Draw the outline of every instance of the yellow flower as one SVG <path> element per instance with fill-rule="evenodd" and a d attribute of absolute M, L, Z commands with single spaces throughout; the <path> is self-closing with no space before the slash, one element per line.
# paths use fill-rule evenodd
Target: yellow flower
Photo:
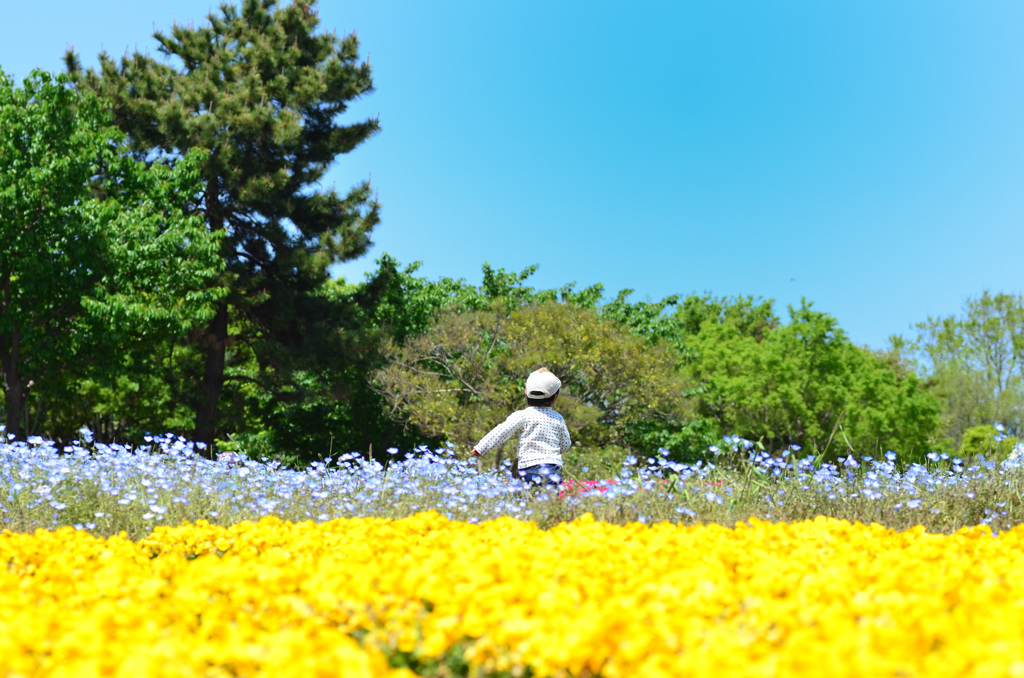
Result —
<path fill-rule="evenodd" d="M 474 526 L 426 513 L 402 520 L 358 519 L 294 524 L 271 518 L 222 528 L 203 523 L 159 528 L 135 544 L 122 535 L 103 540 L 72 529 L 0 536 L 0 676 L 412 675 L 388 668 L 388 655 L 401 652 L 425 659 L 459 651 L 480 671 L 515 671 L 529 665 L 537 676 L 824 675 L 1018 675 L 1024 663 L 1024 526 L 994 538 L 983 526 L 946 536 L 820 519 L 792 524 L 751 523 L 734 526 L 608 525 L 587 517 L 545 532 L 530 523 L 503 518 Z"/>

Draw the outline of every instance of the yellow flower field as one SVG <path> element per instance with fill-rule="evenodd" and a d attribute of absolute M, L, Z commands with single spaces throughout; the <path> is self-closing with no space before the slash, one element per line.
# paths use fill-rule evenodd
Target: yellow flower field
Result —
<path fill-rule="evenodd" d="M 161 528 L 137 544 L 119 536 L 104 540 L 71 529 L 0 536 L 0 676 L 355 676 L 414 675 L 406 669 L 391 669 L 399 657 L 410 658 L 417 669 L 443 675 L 428 659 L 464 656 L 474 674 L 520 673 L 527 666 L 540 676 L 1024 676 L 1024 526 L 994 538 L 986 528 L 964 530 L 948 537 L 823 519 L 793 524 L 754 523 L 740 526 L 608 525 L 585 518 L 548 531 L 508 518 L 477 525 L 450 521 L 430 512 L 404 520 L 358 519 L 293 524 L 271 519 L 224 528 L 204 525 Z"/>

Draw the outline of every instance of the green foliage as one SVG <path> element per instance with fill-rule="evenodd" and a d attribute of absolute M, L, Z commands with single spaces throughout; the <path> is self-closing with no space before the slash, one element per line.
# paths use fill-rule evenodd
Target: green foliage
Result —
<path fill-rule="evenodd" d="M 421 265 L 419 261 L 401 268 L 393 258 L 386 254 L 377 261 L 378 270 L 370 276 L 370 280 L 386 280 L 385 287 L 380 296 L 380 301 L 372 310 L 374 326 L 378 327 L 392 339 L 401 343 L 410 337 L 427 331 L 438 314 L 446 310 L 457 312 L 486 310 L 499 301 L 505 310 L 510 311 L 520 306 L 558 300 L 589 308 L 595 308 L 601 297 L 603 286 L 599 284 L 577 291 L 574 284 L 568 284 L 559 289 L 538 290 L 526 284 L 538 267 L 530 266 L 517 273 L 494 268 L 488 263 L 483 263 L 481 283 L 477 287 L 461 279 L 441 278 L 435 281 L 415 276 Z"/>
<path fill-rule="evenodd" d="M 632 290 L 627 289 L 620 292 L 614 300 L 600 307 L 601 315 L 629 328 L 632 332 L 655 341 L 662 340 L 669 341 L 679 352 L 682 359 L 687 360 L 693 358 L 688 340 L 699 334 L 706 323 L 719 324 L 729 322 L 739 333 L 760 341 L 766 332 L 778 326 L 780 321 L 774 314 L 771 301 L 739 296 L 734 298 L 716 297 L 708 293 L 701 295 L 693 294 L 681 299 L 678 295 L 667 297 L 658 302 L 627 302 Z"/>
<path fill-rule="evenodd" d="M 631 444 L 636 428 L 651 422 L 673 422 L 687 414 L 684 387 L 675 368 L 676 356 L 665 342 L 651 344 L 597 314 L 593 309 L 552 300 L 518 307 L 508 312 L 504 300 L 498 300 L 487 310 L 442 313 L 426 332 L 401 344 L 391 341 L 384 347 L 385 365 L 373 379 L 396 415 L 430 435 L 451 440 L 466 452 L 491 428 L 513 411 L 524 407 L 523 380 L 533 370 L 545 365 L 562 379 L 562 391 L 556 407 L 566 419 L 576 445 L 588 449 Z"/>
<path fill-rule="evenodd" d="M 602 317 L 611 319 L 651 342 L 666 342 L 674 348 L 679 366 L 690 388 L 682 394 L 693 398 L 698 405 L 706 395 L 707 384 L 693 378 L 701 355 L 697 352 L 698 336 L 702 329 L 727 323 L 740 334 L 760 341 L 768 331 L 778 326 L 779 322 L 772 309 L 772 301 L 740 296 L 732 298 L 693 294 L 684 298 L 677 295 L 667 297 L 657 302 L 628 302 L 632 290 L 622 290 L 614 300 L 599 307 Z M 707 416 L 696 416 L 681 420 L 658 422 L 648 421 L 634 427 L 629 436 L 634 449 L 649 454 L 660 448 L 669 450 L 673 458 L 680 461 L 693 461 L 707 457 L 709 447 L 719 441 L 723 433 L 734 434 L 735 430 L 721 427 L 718 421 Z"/>
<path fill-rule="evenodd" d="M 633 448 L 648 454 L 660 449 L 666 449 L 671 453 L 670 458 L 676 461 L 691 463 L 707 458 L 709 448 L 720 441 L 722 434 L 716 422 L 710 419 L 700 416 L 686 421 L 665 422 L 647 421 L 638 423 L 631 428 L 629 439 Z"/>
<path fill-rule="evenodd" d="M 216 241 L 197 218 L 184 212 L 187 203 L 199 193 L 198 174 L 206 154 L 197 151 L 180 159 L 173 168 L 161 162 L 146 164 L 132 160 L 123 136 L 114 128 L 97 97 L 70 89 L 65 78 L 34 71 L 20 88 L 0 73 L 0 238 L 5 244 L 0 256 L 0 361 L 3 369 L 7 432 L 22 435 L 22 418 L 34 402 L 37 416 L 47 403 L 58 410 L 82 410 L 76 379 L 111 384 L 145 378 L 146 368 L 133 362 L 132 357 L 153 349 L 167 338 L 212 317 L 212 306 L 222 295 L 207 285 L 221 270 Z"/>
<path fill-rule="evenodd" d="M 684 395 L 688 386 L 677 371 L 675 354 L 666 342 L 644 340 L 587 308 L 570 304 L 548 302 L 540 305 L 520 308 L 509 316 L 507 345 L 516 347 L 508 375 L 525 375 L 540 365 L 546 365 L 562 379 L 565 395 L 560 397 L 560 406 L 578 424 L 576 428 L 581 445 L 629 445 L 639 427 L 656 423 L 663 425 L 677 421 L 691 412 Z M 587 426 L 591 420 L 597 424 L 588 431 Z"/>
<path fill-rule="evenodd" d="M 906 455 L 927 453 L 938 427 L 939 401 L 925 390 L 913 374 L 896 372 L 885 360 L 851 344 L 834 319 L 805 302 L 798 308 L 790 307 L 790 324 L 765 331 L 760 339 L 734 320 L 704 321 L 693 345 L 697 357 L 688 365 L 694 379 L 703 384 L 699 408 L 704 415 L 715 420 L 722 431 L 762 442 L 770 449 L 778 450 L 797 443 L 831 456 L 851 450 L 874 455 L 892 448 Z"/>
<path fill-rule="evenodd" d="M 804 303 L 800 309 L 790 309 L 790 322 L 784 326 L 772 310 L 772 302 L 749 297 L 721 298 L 706 294 L 630 303 L 628 289 L 606 304 L 600 304 L 602 287 L 595 286 L 578 295 L 586 302 L 572 305 L 589 310 L 602 323 L 669 352 L 674 368 L 644 375 L 651 388 L 672 391 L 676 407 L 644 417 L 623 411 L 613 426 L 575 399 L 558 401 L 574 432 L 589 454 L 618 459 L 629 451 L 646 455 L 665 447 L 676 460 L 702 459 L 723 434 L 739 435 L 777 450 L 797 443 L 833 458 L 851 449 L 877 454 L 893 448 L 905 456 L 922 456 L 936 446 L 938 400 L 916 376 L 900 353 L 875 354 L 851 344 L 834 319 Z M 462 281 L 414 282 L 414 268 L 405 270 L 405 289 L 417 290 L 411 297 L 435 299 L 435 304 L 413 303 L 418 323 L 392 335 L 384 355 L 391 364 L 381 368 L 375 379 L 395 414 L 413 428 L 468 445 L 510 411 L 523 406 L 517 381 L 536 366 L 545 365 L 559 373 L 554 356 L 596 350 L 579 336 L 561 337 L 557 349 L 550 334 L 524 334 L 534 321 L 511 323 L 512 314 L 532 306 L 538 309 L 560 298 L 556 290 L 537 291 L 524 286 L 531 269 L 515 276 L 502 272 L 490 277 L 505 284 L 473 289 Z M 424 332 L 422 321 L 442 308 L 448 310 Z M 587 326 L 584 320 L 571 319 L 552 333 L 558 337 L 562 327 Z M 507 366 L 528 355 L 517 372 Z M 508 348 L 520 344 L 537 350 Z M 485 392 L 476 384 L 491 384 Z"/>
<path fill-rule="evenodd" d="M 986 290 L 979 298 L 970 298 L 965 302 L 961 315 L 938 318 L 931 317 L 917 325 L 918 337 L 909 348 L 937 394 L 943 398 L 945 405 L 943 415 L 945 434 L 952 446 L 956 447 L 967 430 L 977 426 L 1001 422 L 1016 430 L 1024 424 L 1024 303 L 1019 295 L 993 294 Z"/>
<path fill-rule="evenodd" d="M 992 423 L 968 428 L 961 437 L 961 442 L 958 452 L 959 458 L 970 459 L 979 455 L 990 461 L 1001 461 L 1007 458 L 1013 453 L 1015 444 L 1019 441 L 1012 438 L 1002 436 Z"/>
<path fill-rule="evenodd" d="M 570 284 L 559 290 L 536 290 L 527 284 L 535 266 L 513 274 L 484 264 L 480 285 L 449 278 L 430 280 L 416 275 L 420 264 L 402 266 L 386 254 L 377 261 L 377 268 L 360 284 L 349 284 L 342 280 L 327 281 L 319 292 L 330 298 L 336 308 L 357 310 L 335 325 L 356 329 L 342 334 L 360 341 L 326 351 L 345 359 L 292 371 L 292 388 L 273 394 L 247 390 L 236 416 L 255 432 L 236 431 L 218 446 L 225 449 L 268 446 L 277 458 L 300 464 L 345 452 L 371 454 L 382 461 L 390 458 L 385 451 L 392 446 L 408 451 L 423 444 L 436 448 L 444 439 L 390 417 L 391 406 L 370 381 L 370 376 L 387 362 L 380 350 L 381 341 L 399 344 L 428 330 L 436 316 L 446 309 L 453 313 L 487 309 L 496 302 L 509 309 L 519 304 L 548 299 L 582 300 L 599 298 L 600 286 L 577 291 Z M 246 442 L 256 435 L 260 442 L 254 445 Z"/>

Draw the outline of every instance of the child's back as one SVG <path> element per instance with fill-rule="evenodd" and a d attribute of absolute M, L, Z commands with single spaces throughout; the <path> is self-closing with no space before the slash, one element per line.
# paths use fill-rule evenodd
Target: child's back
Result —
<path fill-rule="evenodd" d="M 561 482 L 562 454 L 570 449 L 571 441 L 567 427 L 562 416 L 551 408 L 559 393 L 561 384 L 557 377 L 542 367 L 527 378 L 526 391 L 529 407 L 513 413 L 481 439 L 472 452 L 476 455 L 481 455 L 502 444 L 518 433 L 519 439 L 517 450 L 519 476 L 528 482 L 539 484 L 556 484 Z"/>

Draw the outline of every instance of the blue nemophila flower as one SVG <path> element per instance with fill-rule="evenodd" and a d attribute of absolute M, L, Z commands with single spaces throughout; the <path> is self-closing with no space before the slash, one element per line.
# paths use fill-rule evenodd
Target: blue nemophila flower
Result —
<path fill-rule="evenodd" d="M 87 449 L 76 443 L 63 450 L 52 444 L 0 443 L 0 496 L 10 496 L 0 504 L 0 522 L 9 524 L 17 495 L 21 512 L 54 510 L 78 502 L 79 479 L 98 489 L 100 510 L 88 509 L 97 518 L 174 522 L 206 517 L 227 520 L 256 519 L 265 515 L 323 520 L 344 516 L 394 515 L 393 506 L 400 505 L 409 511 L 432 510 L 464 517 L 478 509 L 488 516 L 522 516 L 526 506 L 508 468 L 479 474 L 474 465 L 460 461 L 448 450 L 416 449 L 415 454 L 393 455 L 387 468 L 356 453 L 341 456 L 331 469 L 323 461 L 301 470 L 284 469 L 276 462 L 240 458 L 237 463 L 207 460 L 196 452 L 197 446 L 175 436 L 152 436 L 149 445 L 136 449 L 125 446 L 96 444 Z M 1021 461 L 983 462 L 964 470 L 954 463 L 953 469 L 937 470 L 917 463 L 898 473 L 888 453 L 885 461 L 863 458 L 864 475 L 846 474 L 847 467 L 806 457 L 756 450 L 744 462 L 760 474 L 777 478 L 793 491 L 816 493 L 822 502 L 843 501 L 860 496 L 869 500 L 937 492 L 991 474 L 1020 473 Z M 562 498 L 570 506 L 585 499 L 642 507 L 631 499 L 642 491 L 671 503 L 670 479 L 681 493 L 686 483 L 704 493 L 703 481 L 715 466 L 701 461 L 689 465 L 668 461 L 660 451 L 641 465 L 634 456 L 627 460 L 626 469 L 611 488 Z M 720 504 L 737 489 L 726 481 L 726 485 L 704 495 L 707 501 Z M 59 525 L 63 512 L 39 514 L 40 525 Z M 915 497 L 907 505 L 910 509 L 921 505 L 922 500 Z M 677 515 L 691 515 L 685 509 L 670 507 Z M 839 464 L 858 463 L 851 454 Z M 777 505 L 781 493 L 775 492 L 773 502 Z M 645 512 L 649 520 L 659 517 Z"/>

